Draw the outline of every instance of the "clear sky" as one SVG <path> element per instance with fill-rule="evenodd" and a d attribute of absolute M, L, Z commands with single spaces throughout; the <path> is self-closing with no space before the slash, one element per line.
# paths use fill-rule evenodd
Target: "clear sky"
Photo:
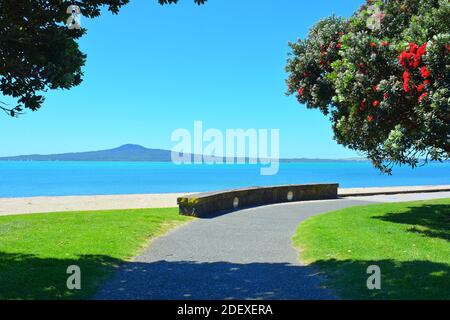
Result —
<path fill-rule="evenodd" d="M 51 153 L 105 149 L 128 143 L 140 144 L 147 147 L 171 149 L 175 143 L 170 140 L 171 133 L 178 128 L 193 129 L 193 120 L 202 120 L 205 128 L 231 128 L 280 129 L 280 156 L 285 157 L 312 157 L 335 158 L 351 157 L 357 154 L 338 145 L 333 140 L 329 121 L 316 110 L 309 110 L 297 103 L 295 97 L 284 96 L 286 74 L 284 70 L 288 49 L 287 43 L 307 34 L 309 28 L 320 19 L 333 14 L 348 16 L 357 9 L 364 0 L 209 0 L 206 5 L 198 7 L 192 0 L 181 0 L 178 5 L 161 6 L 154 0 L 131 0 L 117 16 L 106 12 L 94 20 L 82 19 L 82 26 L 88 28 L 88 34 L 80 40 L 81 49 L 88 55 L 83 84 L 71 90 L 47 92 L 44 107 L 37 112 L 29 112 L 15 120 L 0 114 L 0 125 L 3 135 L 0 141 L 0 156 L 36 153 Z"/>

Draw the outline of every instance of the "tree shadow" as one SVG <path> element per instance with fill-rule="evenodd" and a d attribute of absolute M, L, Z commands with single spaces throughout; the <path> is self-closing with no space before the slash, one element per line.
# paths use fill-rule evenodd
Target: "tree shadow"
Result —
<path fill-rule="evenodd" d="M 314 268 L 286 263 L 248 263 L 214 262 L 172 261 L 161 260 L 149 263 L 133 262 L 128 263 L 121 268 L 114 278 L 104 284 L 94 299 L 133 300 L 149 299 L 154 300 L 248 300 L 323 299 L 335 299 L 335 297 L 329 290 L 319 287 L 321 281 L 320 277 L 316 276 Z"/>
<path fill-rule="evenodd" d="M 423 261 L 400 262 L 393 260 L 368 261 L 346 260 L 327 260 L 319 261 L 308 266 L 293 265 L 288 263 L 246 263 L 181 261 L 125 262 L 107 256 L 97 255 L 89 255 L 81 256 L 77 259 L 63 259 L 43 258 L 28 254 L 0 253 L 0 299 L 137 299 L 183 300 L 196 299 L 204 300 L 221 299 L 332 299 L 338 296 L 344 298 L 371 299 L 450 299 L 450 265 Z M 81 269 L 81 290 L 69 290 L 66 286 L 67 275 L 66 270 L 69 265 L 78 265 Z M 378 265 L 381 269 L 381 290 L 368 290 L 366 284 L 369 275 L 366 271 L 369 265 Z"/>
<path fill-rule="evenodd" d="M 96 299 L 197 299 L 201 300 L 220 299 L 332 299 L 338 297 L 350 299 L 450 299 L 450 265 L 419 260 L 404 262 L 389 260 L 378 260 L 368 261 L 348 260 L 340 261 L 332 259 L 315 262 L 308 266 L 301 266 L 282 263 L 257 263 L 241 264 L 225 262 L 200 263 L 189 261 L 157 261 L 150 263 L 130 263 L 123 267 L 114 278 L 103 286 Z M 381 290 L 368 290 L 367 285 L 368 274 L 366 269 L 371 265 L 378 265 L 381 270 Z"/>
<path fill-rule="evenodd" d="M 438 204 L 424 204 L 420 206 L 409 207 L 407 211 L 394 213 L 389 213 L 382 216 L 374 216 L 374 218 L 389 222 L 412 225 L 412 227 L 408 229 L 408 231 L 420 234 L 427 237 L 438 238 L 450 241 L 450 205 Z"/>
<path fill-rule="evenodd" d="M 219 262 L 201 263 L 189 261 L 126 262 L 103 255 L 84 255 L 74 259 L 59 259 L 40 257 L 30 254 L 21 254 L 0 252 L 0 299 L 25 299 L 29 300 L 56 299 L 180 299 L 290 299 L 334 299 L 332 293 L 318 287 L 320 279 L 314 275 L 313 268 L 285 263 L 241 263 Z M 78 265 L 81 270 L 81 290 L 69 290 L 65 284 L 70 275 L 65 272 L 70 265 Z"/>
<path fill-rule="evenodd" d="M 332 259 L 318 261 L 310 265 L 324 273 L 326 279 L 323 283 L 324 286 L 334 288 L 341 298 L 348 299 L 384 299 L 405 300 L 428 299 L 442 299 L 446 300 L 450 299 L 450 265 L 422 260 L 407 261 L 385 260 L 339 260 Z M 367 274 L 367 268 L 372 265 L 376 265 L 380 268 L 381 278 L 381 290 L 374 289 L 370 291 L 367 287 L 367 279 L 373 273 Z"/>
<path fill-rule="evenodd" d="M 81 256 L 76 259 L 60 259 L 40 257 L 31 254 L 11 253 L 0 252 L 0 300 L 9 299 L 25 299 L 29 300 L 40 299 L 83 299 L 91 297 L 98 289 L 103 281 L 109 276 L 113 275 L 117 268 L 123 261 L 108 256 L 100 255 L 85 255 Z M 71 265 L 76 265 L 80 267 L 81 271 L 81 290 L 69 290 L 66 284 L 67 278 L 71 275 L 66 273 L 67 269 Z"/>

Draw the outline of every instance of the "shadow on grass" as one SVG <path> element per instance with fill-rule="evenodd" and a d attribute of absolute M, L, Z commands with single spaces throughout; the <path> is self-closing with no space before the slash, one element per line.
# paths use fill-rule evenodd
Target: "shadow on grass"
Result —
<path fill-rule="evenodd" d="M 409 207 L 407 211 L 398 213 L 390 213 L 377 217 L 372 217 L 374 218 L 389 222 L 413 225 L 408 231 L 418 233 L 428 237 L 438 238 L 450 241 L 450 205 L 436 204 L 425 204 L 417 207 Z"/>
<path fill-rule="evenodd" d="M 450 266 L 447 264 L 436 263 L 418 260 L 414 261 L 402 262 L 391 260 L 358 261 L 352 260 L 322 260 L 316 262 L 311 265 L 326 274 L 326 279 L 324 283 L 327 287 L 335 288 L 342 298 L 367 299 L 450 299 Z M 370 275 L 366 273 L 367 267 L 371 265 L 376 265 L 380 267 L 381 275 L 381 290 L 371 290 L 367 289 L 367 280 Z"/>
<path fill-rule="evenodd" d="M 42 258 L 28 254 L 20 254 L 0 252 L 0 299 L 83 299 L 91 297 L 99 287 L 101 283 L 108 275 L 112 275 L 114 271 L 122 261 L 108 256 L 98 255 L 87 255 L 81 256 L 77 259 L 66 259 Z M 78 265 L 81 270 L 81 290 L 68 290 L 66 284 L 67 278 L 71 275 L 66 273 L 67 268 L 71 265 Z"/>
<path fill-rule="evenodd" d="M 223 262 L 200 263 L 189 261 L 156 261 L 151 263 L 135 262 L 125 262 L 105 256 L 97 255 L 80 256 L 79 259 L 60 259 L 42 258 L 31 255 L 4 253 L 0 253 L 0 299 L 84 299 L 88 298 L 103 299 L 264 299 L 334 298 L 325 290 L 317 288 L 320 279 L 313 276 L 314 269 L 286 263 L 250 263 L 246 264 Z M 67 290 L 66 283 L 68 275 L 66 271 L 69 265 L 78 265 L 81 270 L 81 290 Z"/>
<path fill-rule="evenodd" d="M 301 266 L 284 263 L 250 263 L 246 264 L 225 262 L 200 263 L 189 261 L 156 261 L 151 263 L 129 262 L 122 265 L 113 277 L 116 266 L 123 261 L 106 256 L 82 256 L 78 259 L 61 259 L 41 258 L 31 255 L 0 253 L 0 299 L 78 299 L 83 298 L 110 299 L 326 299 L 334 298 L 332 293 L 319 287 L 325 285 L 344 298 L 371 299 L 450 299 L 450 269 L 449 265 L 422 261 L 398 262 L 393 260 L 365 261 L 344 260 L 346 261 L 329 260 L 319 261 L 309 266 Z M 66 289 L 67 267 L 73 264 L 80 266 L 82 290 L 70 290 Z M 381 290 L 367 290 L 366 283 L 368 275 L 366 271 L 369 265 L 379 265 L 382 275 Z M 326 277 L 316 277 L 316 270 L 321 270 Z"/>

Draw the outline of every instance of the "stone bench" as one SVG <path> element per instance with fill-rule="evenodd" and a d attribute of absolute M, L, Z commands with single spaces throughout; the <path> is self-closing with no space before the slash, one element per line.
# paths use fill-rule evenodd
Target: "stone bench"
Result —
<path fill-rule="evenodd" d="M 177 198 L 180 214 L 201 217 L 206 217 L 219 212 L 254 206 L 295 201 L 327 199 L 337 199 L 338 183 L 323 183 L 321 184 L 310 184 L 288 185 L 261 187 L 253 187 L 240 189 L 194 194 Z"/>

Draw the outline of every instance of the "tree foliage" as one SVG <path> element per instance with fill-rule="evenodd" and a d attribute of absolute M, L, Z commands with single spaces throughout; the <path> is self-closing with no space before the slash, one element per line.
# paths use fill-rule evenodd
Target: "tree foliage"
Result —
<path fill-rule="evenodd" d="M 381 170 L 390 173 L 394 164 L 406 164 L 414 166 L 426 161 L 448 159 L 450 154 L 450 32 L 450 4 L 448 0 L 407 0 L 369 1 L 348 19 L 333 16 L 320 21 L 311 29 L 307 38 L 290 44 L 291 50 L 286 68 L 289 75 L 287 82 L 288 87 L 287 94 L 296 96 L 299 102 L 310 108 L 317 108 L 331 119 L 335 138 L 339 144 L 361 152 L 373 161 L 374 165 Z"/>
<path fill-rule="evenodd" d="M 22 113 L 24 109 L 36 110 L 40 108 L 44 101 L 43 93 L 50 89 L 68 89 L 81 84 L 83 74 L 82 69 L 86 60 L 86 55 L 80 50 L 76 41 L 86 33 L 86 29 L 75 30 L 69 30 L 65 25 L 68 15 L 66 11 L 70 4 L 75 4 L 79 6 L 83 17 L 94 18 L 100 15 L 102 7 L 106 6 L 108 10 L 114 14 L 118 13 L 121 7 L 129 2 L 129 0 L 86 0 L 74 1 L 52 0 L 0 0 L 0 91 L 3 96 L 13 97 L 17 104 L 13 106 L 8 105 L 0 101 L 0 109 L 12 116 Z M 179 0 L 157 0 L 161 5 L 176 3 Z M 206 0 L 194 0 L 198 5 L 203 4 Z"/>

